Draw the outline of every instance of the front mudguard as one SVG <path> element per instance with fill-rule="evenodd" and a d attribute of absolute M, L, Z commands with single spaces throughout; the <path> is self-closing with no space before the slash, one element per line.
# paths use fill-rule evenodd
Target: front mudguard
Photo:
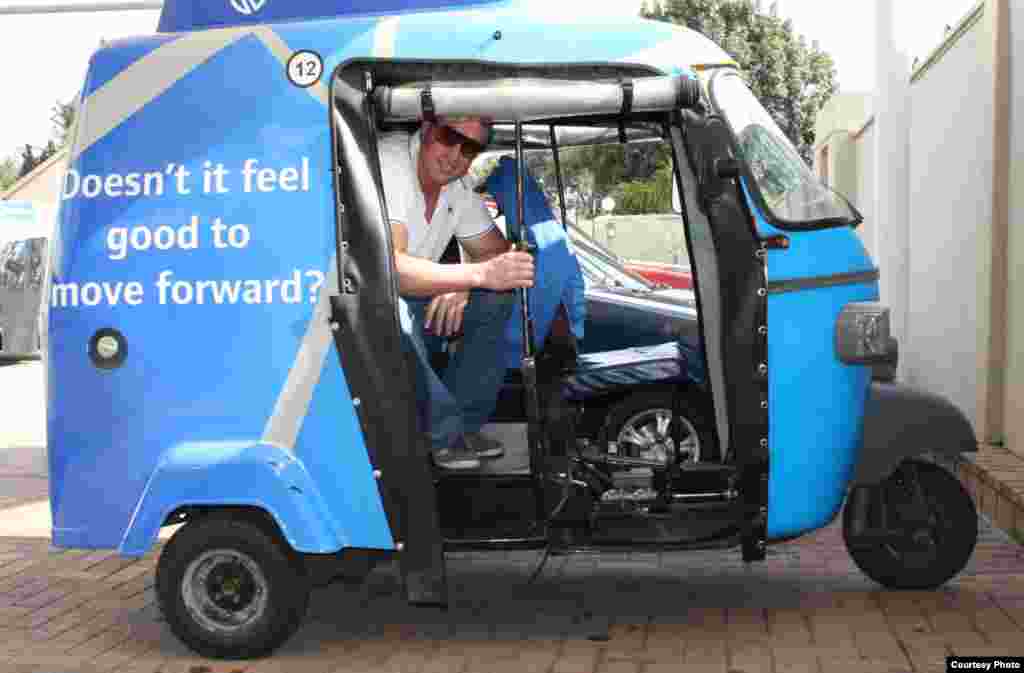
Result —
<path fill-rule="evenodd" d="M 938 395 L 901 384 L 874 381 L 871 385 L 866 405 L 862 446 L 852 485 L 857 486 L 875 484 L 888 477 L 903 460 L 927 453 L 938 454 L 954 458 L 965 452 L 977 452 L 977 440 L 971 425 L 965 415 L 948 400 Z"/>
<path fill-rule="evenodd" d="M 254 507 L 263 510 L 274 519 L 287 542 L 297 551 L 307 553 L 333 553 L 348 545 L 348 535 L 332 517 L 319 491 L 302 463 L 290 451 L 263 443 L 197 442 L 177 446 L 167 451 L 149 479 L 118 549 L 123 556 L 140 556 L 146 553 L 156 539 L 159 530 L 172 512 L 183 507 Z"/>

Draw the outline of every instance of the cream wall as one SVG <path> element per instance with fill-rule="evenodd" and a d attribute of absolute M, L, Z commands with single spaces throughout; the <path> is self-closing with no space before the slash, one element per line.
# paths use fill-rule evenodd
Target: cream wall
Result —
<path fill-rule="evenodd" d="M 1024 101 L 1020 100 L 1024 93 L 1024 0 L 1004 0 L 1008 11 L 1007 30 L 1003 35 L 1009 54 L 1009 66 L 1005 73 L 1008 87 L 1003 97 L 1009 104 L 1008 173 L 1008 209 L 1007 228 L 1008 278 L 1006 300 L 1007 341 L 1004 398 L 1005 433 L 1008 447 L 1019 454 L 1024 454 L 1024 261 Z"/>
<path fill-rule="evenodd" d="M 991 39 L 979 22 L 973 23 L 942 56 L 913 80 L 910 87 L 909 160 L 907 329 L 900 348 L 901 368 L 907 382 L 947 397 L 963 411 L 977 427 L 979 334 L 979 231 L 989 227 L 992 209 L 992 109 L 993 95 L 991 59 L 983 57 Z M 980 318 L 987 319 L 983 308 Z"/>
<path fill-rule="evenodd" d="M 67 150 L 62 150 L 22 178 L 6 192 L 0 194 L 0 198 L 7 200 L 22 200 L 54 206 L 58 204 L 62 178 L 67 166 Z"/>
<path fill-rule="evenodd" d="M 871 170 L 874 164 L 875 150 L 874 125 L 869 120 L 853 139 L 853 143 L 858 171 L 856 178 L 857 187 L 856 198 L 853 202 L 862 215 L 864 220 L 857 231 L 868 252 L 877 263 L 877 248 L 876 244 L 877 228 L 874 212 L 874 183 Z"/>

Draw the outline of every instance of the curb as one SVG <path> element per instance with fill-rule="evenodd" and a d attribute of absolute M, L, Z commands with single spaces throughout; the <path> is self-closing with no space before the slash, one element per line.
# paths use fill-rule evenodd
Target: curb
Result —
<path fill-rule="evenodd" d="M 1019 543 L 1024 542 L 1024 458 L 1001 446 L 989 445 L 980 445 L 977 454 L 964 454 L 957 464 L 957 474 L 966 489 L 975 501 L 978 511 L 989 519 L 993 524 Z"/>

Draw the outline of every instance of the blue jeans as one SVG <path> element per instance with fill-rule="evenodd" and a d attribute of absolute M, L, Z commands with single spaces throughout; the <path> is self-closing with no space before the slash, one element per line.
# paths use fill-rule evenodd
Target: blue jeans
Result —
<path fill-rule="evenodd" d="M 456 446 L 464 432 L 477 432 L 488 420 L 495 408 L 498 392 L 505 376 L 505 358 L 502 350 L 505 327 L 512 312 L 515 298 L 514 292 L 498 292 L 474 289 L 471 294 L 463 316 L 463 336 L 458 348 L 452 356 L 441 378 L 430 365 L 430 353 L 443 351 L 445 338 L 424 331 L 425 310 L 431 298 L 399 297 L 399 312 L 405 349 L 414 357 L 418 410 L 421 429 L 428 432 L 433 449 Z"/>

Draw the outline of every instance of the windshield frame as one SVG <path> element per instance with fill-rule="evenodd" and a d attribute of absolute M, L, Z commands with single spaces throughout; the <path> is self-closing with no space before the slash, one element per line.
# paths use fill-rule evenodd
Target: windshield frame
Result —
<path fill-rule="evenodd" d="M 739 70 L 733 67 L 716 68 L 708 82 L 707 91 L 714 111 L 724 119 L 732 136 L 733 152 L 740 160 L 742 183 L 744 190 L 752 199 L 760 215 L 771 225 L 781 230 L 796 231 L 808 231 L 842 227 L 857 228 L 863 221 L 863 216 L 851 202 L 841 193 L 822 183 L 822 187 L 839 199 L 851 211 L 851 217 L 830 217 L 807 220 L 791 220 L 779 217 L 769 205 L 761 190 L 760 184 L 754 176 L 750 164 L 741 154 L 738 147 L 736 130 L 727 112 L 720 104 L 716 96 L 716 85 L 722 76 L 735 76 L 749 89 Z M 751 96 L 760 105 L 752 91 Z M 782 134 L 791 147 L 792 143 Z"/>

